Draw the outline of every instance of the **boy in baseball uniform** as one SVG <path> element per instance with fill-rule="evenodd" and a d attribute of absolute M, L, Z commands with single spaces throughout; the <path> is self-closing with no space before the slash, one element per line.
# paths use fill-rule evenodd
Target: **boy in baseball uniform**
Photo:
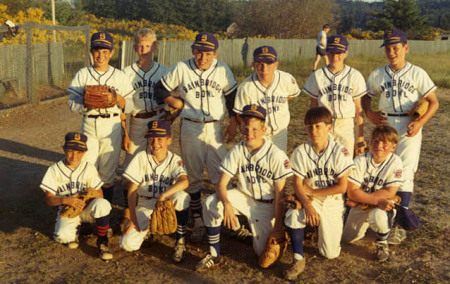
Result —
<path fill-rule="evenodd" d="M 286 178 L 292 175 L 288 157 L 269 140 L 264 138 L 266 113 L 265 109 L 257 105 L 248 105 L 243 108 L 241 115 L 243 122 L 243 141 L 235 145 L 227 154 L 220 167 L 222 173 L 219 181 L 216 186 L 216 193 L 207 197 L 203 202 L 203 217 L 207 231 L 210 253 L 197 264 L 196 271 L 205 271 L 220 262 L 220 238 L 221 224 L 233 230 L 239 229 L 239 222 L 236 214 L 246 215 L 253 234 L 253 248 L 257 255 L 261 254 L 271 234 L 278 239 L 283 233 L 281 229 L 284 209 L 282 203 Z M 228 190 L 227 186 L 231 178 L 237 174 L 238 183 L 237 188 Z"/>
<path fill-rule="evenodd" d="M 179 62 L 173 65 L 169 71 L 156 86 L 155 95 L 158 101 L 163 102 L 176 109 L 181 110 L 179 117 L 181 118 L 180 142 L 182 158 L 186 166 L 190 181 L 190 187 L 188 191 L 191 196 L 191 208 L 195 225 L 190 239 L 196 242 L 201 241 L 205 231 L 201 217 L 201 193 L 203 178 L 203 172 L 206 165 L 209 178 L 213 184 L 217 184 L 220 176 L 219 166 L 227 151 L 224 142 L 221 126 L 221 122 L 224 118 L 227 110 L 230 117 L 230 123 L 225 132 L 229 142 L 234 140 L 237 123 L 236 116 L 232 110 L 237 86 L 237 82 L 228 66 L 223 62 L 217 60 L 218 41 L 214 35 L 203 31 L 197 35 L 192 46 L 193 58 Z M 172 95 L 175 90 L 180 96 Z"/>
<path fill-rule="evenodd" d="M 285 216 L 285 224 L 291 240 L 294 256 L 292 264 L 284 273 L 284 277 L 289 280 L 295 280 L 305 267 L 305 261 L 303 250 L 304 229 L 307 224 L 318 227 L 318 248 L 321 255 L 329 259 L 338 257 L 341 249 L 340 243 L 343 229 L 343 215 L 345 210 L 343 195 L 346 191 L 349 171 L 354 168 L 352 157 L 347 149 L 332 139 L 329 135 L 332 130 L 332 115 L 326 107 L 316 107 L 310 109 L 306 114 L 304 120 L 308 136 L 308 142 L 297 147 L 291 157 L 291 163 L 294 176 L 293 186 L 295 195 L 302 205 L 302 209 L 288 209 Z"/>
<path fill-rule="evenodd" d="M 81 132 L 88 137 L 88 150 L 83 158 L 87 161 L 95 165 L 104 184 L 102 188 L 105 199 L 112 203 L 114 188 L 114 183 L 121 150 L 122 138 L 122 131 L 125 131 L 121 122 L 121 115 L 125 108 L 125 98 L 132 93 L 133 90 L 129 81 L 123 72 L 109 65 L 109 61 L 114 54 L 113 43 L 113 39 L 111 35 L 105 32 L 99 32 L 93 34 L 91 38 L 91 51 L 94 61 L 94 65 L 80 69 L 73 79 L 68 89 L 70 94 L 69 101 L 69 108 L 74 112 L 82 114 L 82 127 Z M 94 109 L 90 108 L 84 106 L 85 85 L 105 85 L 116 90 L 117 94 L 117 104 L 111 107 Z"/>
<path fill-rule="evenodd" d="M 104 198 L 101 188 L 103 184 L 95 167 L 82 159 L 87 150 L 87 136 L 76 132 L 71 132 L 65 135 L 65 143 L 63 147 L 65 158 L 53 165 L 49 167 L 39 187 L 46 193 L 45 201 L 48 206 L 59 206 L 54 232 L 54 239 L 58 242 L 67 245 L 68 248 L 73 249 L 78 248 L 77 228 L 83 222 L 92 223 L 96 223 L 97 240 L 97 244 L 99 251 L 99 255 L 102 260 L 108 260 L 114 258 L 108 247 L 108 238 L 107 233 L 109 226 L 111 204 Z M 81 214 L 72 218 L 63 218 L 59 215 L 64 204 L 83 210 Z M 92 200 L 87 204 L 79 197 L 80 193 L 86 192 L 88 190 L 95 190 L 95 194 L 96 198 Z"/>
<path fill-rule="evenodd" d="M 125 169 L 131 160 L 135 153 L 145 150 L 147 146 L 147 139 L 144 137 L 147 129 L 148 122 L 160 119 L 165 114 L 164 109 L 164 104 L 158 104 L 154 97 L 154 88 L 156 84 L 167 72 L 168 68 L 153 61 L 153 55 L 157 48 L 157 39 L 154 31 L 147 28 L 143 28 L 135 32 L 134 39 L 134 49 L 139 57 L 138 61 L 129 66 L 125 67 L 123 71 L 133 87 L 134 93 L 126 98 L 126 113 L 130 113 L 129 136 L 124 136 L 123 143 L 123 147 L 126 151 L 123 167 Z M 129 219 L 129 214 L 127 198 L 128 193 L 127 186 L 127 180 L 123 180 L 122 185 L 125 203 L 126 208 L 124 214 L 125 219 Z"/>
<path fill-rule="evenodd" d="M 301 93 L 295 79 L 291 74 L 278 70 L 279 63 L 276 50 L 270 46 L 262 46 L 255 49 L 253 55 L 253 66 L 255 73 L 248 77 L 239 85 L 233 109 L 239 116 L 242 112 L 244 105 L 255 104 L 259 105 L 267 110 L 267 117 L 266 121 L 267 135 L 277 147 L 284 151 L 287 151 L 287 130 L 290 120 L 290 115 L 288 101 Z"/>
<path fill-rule="evenodd" d="M 401 159 L 397 155 L 393 154 L 398 142 L 398 135 L 396 131 L 393 127 L 386 125 L 379 125 L 373 130 L 370 145 L 370 152 L 355 158 L 355 169 L 350 173 L 347 191 L 348 199 L 348 203 L 352 208 L 349 213 L 343 232 L 343 241 L 352 243 L 363 238 L 367 229 L 370 227 L 377 235 L 376 243 L 377 249 L 377 257 L 379 261 L 386 261 L 389 257 L 389 249 L 387 240 L 395 213 L 395 203 L 390 199 L 393 199 L 398 189 L 402 184 L 402 177 L 403 167 Z"/>
<path fill-rule="evenodd" d="M 188 178 L 181 158 L 167 149 L 172 142 L 171 133 L 171 122 L 164 120 L 156 120 L 148 122 L 148 130 L 145 136 L 148 140 L 148 148 L 139 152 L 134 156 L 122 176 L 131 181 L 128 193 L 128 204 L 130 211 L 130 219 L 124 230 L 119 242 L 120 246 L 127 251 L 134 251 L 139 249 L 143 241 L 149 230 L 150 217 L 155 207 L 157 202 L 169 199 L 173 200 L 177 218 L 176 242 L 173 257 L 174 262 L 181 262 L 185 248 L 185 241 L 184 236 L 186 229 L 188 218 L 188 210 L 190 202 L 190 196 L 184 191 L 189 185 Z"/>
<path fill-rule="evenodd" d="M 311 74 L 303 87 L 303 91 L 311 97 L 311 107 L 324 106 L 332 113 L 333 121 L 333 125 L 332 134 L 335 140 L 347 148 L 351 155 L 359 155 L 363 153 L 365 147 L 363 131 L 363 116 L 361 104 L 361 99 L 367 92 L 365 80 L 360 72 L 344 63 L 345 59 L 348 55 L 348 40 L 343 36 L 339 35 L 335 35 L 328 38 L 326 51 L 329 59 L 329 64 Z M 356 123 L 356 136 L 357 152 L 354 153 L 355 138 L 354 137 L 354 127 Z"/>
<path fill-rule="evenodd" d="M 382 46 L 389 64 L 377 69 L 371 73 L 367 81 L 368 93 L 362 100 L 362 105 L 367 116 L 375 125 L 388 124 L 396 129 L 399 139 L 395 152 L 401 159 L 403 163 L 403 174 L 404 182 L 397 193 L 401 198 L 401 206 L 409 207 L 414 185 L 414 175 L 418 167 L 422 138 L 422 128 L 432 117 L 440 106 L 435 94 L 436 86 L 424 70 L 406 61 L 406 56 L 409 50 L 406 33 L 399 30 L 385 32 Z M 427 112 L 419 119 L 413 119 L 407 114 L 420 98 L 425 98 L 429 104 Z M 398 244 L 406 238 L 406 231 L 395 227 L 388 240 L 390 244 Z M 373 111 L 371 107 L 371 99 L 379 95 L 378 111 Z"/>

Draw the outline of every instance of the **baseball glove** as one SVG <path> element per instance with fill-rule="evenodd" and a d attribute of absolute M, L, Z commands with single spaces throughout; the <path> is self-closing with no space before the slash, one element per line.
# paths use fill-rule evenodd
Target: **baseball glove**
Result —
<path fill-rule="evenodd" d="M 107 108 L 112 107 L 117 104 L 117 94 L 114 89 L 107 86 L 101 85 L 86 85 L 85 88 L 84 105 L 85 107 L 94 109 L 97 108 Z"/>
<path fill-rule="evenodd" d="M 282 256 L 286 250 L 289 242 L 289 237 L 287 233 L 283 231 L 278 235 L 281 235 L 277 237 L 272 234 L 269 238 L 265 248 L 261 255 L 260 254 L 258 263 L 261 268 L 267 268 L 271 265 L 276 262 L 278 258 Z"/>
<path fill-rule="evenodd" d="M 167 201 L 160 202 L 158 201 L 155 208 L 152 213 L 150 221 L 150 234 L 170 234 L 176 231 L 177 227 L 177 222 L 176 215 L 174 207 L 172 200 L 165 200 Z"/>
<path fill-rule="evenodd" d="M 177 98 L 182 102 L 183 106 L 179 109 L 175 108 L 166 105 L 164 109 L 165 113 L 162 118 L 165 120 L 167 120 L 173 122 L 179 115 L 183 109 L 184 108 L 184 100 L 180 99 L 182 98 Z"/>
<path fill-rule="evenodd" d="M 60 213 L 60 217 L 63 218 L 74 218 L 80 215 L 84 209 L 89 203 L 89 202 L 97 197 L 97 193 L 95 189 L 91 188 L 89 188 L 84 192 L 79 193 L 79 194 L 78 198 L 84 201 L 85 203 L 85 207 L 83 208 L 76 208 L 70 205 L 64 205 L 61 210 Z"/>
<path fill-rule="evenodd" d="M 367 143 L 366 141 L 362 141 L 360 142 L 355 144 L 354 147 L 354 155 L 355 157 L 362 154 L 367 153 L 368 149 Z"/>
<path fill-rule="evenodd" d="M 300 201 L 297 198 L 295 194 L 290 194 L 292 195 L 287 196 L 285 202 L 285 207 L 290 208 L 295 210 L 299 210 L 302 209 L 302 205 Z"/>
<path fill-rule="evenodd" d="M 414 104 L 413 108 L 409 111 L 408 115 L 414 120 L 420 119 L 427 111 L 428 109 L 429 103 L 425 98 L 421 98 Z"/>
<path fill-rule="evenodd" d="M 376 208 L 377 207 L 376 205 L 364 204 L 359 203 L 354 201 L 350 199 L 347 200 L 347 205 L 351 207 L 355 207 L 358 206 L 362 209 L 364 210 Z M 395 204 L 400 204 L 401 200 L 401 197 L 396 195 L 391 199 L 391 198 L 388 200 L 393 200 Z"/>

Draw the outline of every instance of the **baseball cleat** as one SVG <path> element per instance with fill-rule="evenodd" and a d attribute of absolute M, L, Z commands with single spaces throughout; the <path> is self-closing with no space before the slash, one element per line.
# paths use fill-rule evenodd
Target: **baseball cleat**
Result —
<path fill-rule="evenodd" d="M 253 235 L 248 229 L 247 230 L 243 224 L 238 230 L 232 230 L 230 234 L 231 236 L 232 237 L 244 242 L 251 242 L 253 237 Z"/>
<path fill-rule="evenodd" d="M 377 258 L 379 262 L 383 262 L 388 260 L 389 258 L 389 248 L 387 243 L 381 243 L 377 242 L 376 244 L 377 248 L 376 247 Z"/>
<path fill-rule="evenodd" d="M 195 271 L 198 272 L 202 272 L 207 270 L 213 267 L 221 264 L 221 260 L 220 256 L 214 257 L 210 254 L 209 254 L 196 264 Z"/>
<path fill-rule="evenodd" d="M 70 249 L 77 249 L 79 246 L 79 244 L 77 240 L 73 241 L 68 243 L 66 243 L 66 246 Z"/>
<path fill-rule="evenodd" d="M 286 280 L 296 280 L 299 274 L 300 274 L 304 271 L 305 267 L 305 264 L 306 262 L 304 257 L 303 259 L 299 260 L 294 259 L 292 264 L 291 265 L 288 269 L 284 271 L 283 275 Z"/>
<path fill-rule="evenodd" d="M 98 248 L 99 248 L 99 256 L 102 260 L 106 261 L 112 259 L 113 257 L 113 256 L 108 247 L 106 244 L 100 244 Z"/>
<path fill-rule="evenodd" d="M 178 241 L 174 248 L 174 252 L 172 257 L 173 261 L 177 263 L 181 262 L 184 257 L 184 253 L 186 250 L 185 246 L 184 241 Z"/>
<path fill-rule="evenodd" d="M 388 244 L 395 245 L 397 245 L 401 243 L 402 241 L 406 239 L 406 232 L 404 229 L 396 227 L 394 227 L 391 231 L 388 238 Z"/>

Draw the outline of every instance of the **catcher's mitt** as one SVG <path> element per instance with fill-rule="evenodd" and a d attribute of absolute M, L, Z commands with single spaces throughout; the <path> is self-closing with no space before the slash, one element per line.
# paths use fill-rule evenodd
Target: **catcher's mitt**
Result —
<path fill-rule="evenodd" d="M 298 210 L 302 209 L 302 205 L 300 201 L 297 198 L 295 194 L 290 194 L 292 195 L 287 196 L 285 202 L 285 206 L 288 208 L 295 209 L 293 210 Z"/>
<path fill-rule="evenodd" d="M 413 108 L 409 111 L 408 115 L 414 120 L 420 119 L 427 111 L 428 109 L 429 103 L 425 98 L 421 98 L 414 104 Z"/>
<path fill-rule="evenodd" d="M 355 158 L 357 156 L 368 152 L 368 148 L 367 143 L 366 141 L 362 141 L 360 142 L 355 144 L 354 147 L 354 154 Z"/>
<path fill-rule="evenodd" d="M 176 231 L 177 227 L 177 222 L 176 215 L 172 200 L 168 200 L 157 203 L 155 208 L 152 213 L 150 223 L 150 234 L 170 234 Z"/>
<path fill-rule="evenodd" d="M 87 85 L 85 87 L 84 106 L 88 108 L 107 108 L 112 107 L 117 104 L 117 94 L 114 89 L 107 86 L 101 85 Z"/>
<path fill-rule="evenodd" d="M 84 208 L 76 208 L 72 206 L 68 205 L 64 205 L 61 210 L 60 215 L 61 218 L 74 218 L 80 215 L 84 209 Z M 89 202 L 97 197 L 97 195 L 96 190 L 92 188 L 88 188 L 85 192 L 80 192 L 78 198 L 84 201 L 85 203 L 85 207 L 89 204 Z"/>
<path fill-rule="evenodd" d="M 280 237 L 278 237 L 271 235 L 268 240 L 268 241 L 264 250 L 259 257 L 258 263 L 261 268 L 267 268 L 274 263 L 275 263 L 278 258 L 283 255 L 287 248 L 289 241 L 289 237 L 286 232 L 282 232 Z"/>

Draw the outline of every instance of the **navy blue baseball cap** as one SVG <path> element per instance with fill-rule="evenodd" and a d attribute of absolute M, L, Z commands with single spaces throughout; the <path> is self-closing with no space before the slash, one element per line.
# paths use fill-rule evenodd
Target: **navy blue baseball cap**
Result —
<path fill-rule="evenodd" d="M 167 120 L 154 120 L 156 121 L 152 121 L 148 122 L 147 127 L 148 129 L 145 138 L 166 137 L 171 135 L 171 122 Z"/>
<path fill-rule="evenodd" d="M 94 33 L 91 38 L 91 48 L 98 48 L 113 49 L 113 40 L 112 36 L 108 33 L 104 32 L 96 32 L 98 33 Z"/>
<path fill-rule="evenodd" d="M 195 38 L 195 42 L 192 44 L 191 48 L 194 49 L 201 51 L 216 51 L 218 48 L 219 44 L 217 39 L 212 33 L 206 32 L 202 32 L 198 34 L 197 34 Z"/>
<path fill-rule="evenodd" d="M 326 52 L 344 53 L 347 51 L 348 47 L 349 44 L 347 38 L 341 35 L 334 35 L 329 37 L 328 36 L 327 43 Z"/>
<path fill-rule="evenodd" d="M 254 62 L 261 62 L 272 63 L 277 61 L 277 53 L 275 49 L 273 47 L 269 46 L 262 46 L 255 49 L 253 54 Z"/>
<path fill-rule="evenodd" d="M 244 106 L 242 113 L 240 116 L 242 117 L 246 116 L 250 117 L 254 117 L 259 119 L 264 120 L 266 119 L 266 110 L 261 106 L 254 104 L 250 105 L 248 105 Z"/>
<path fill-rule="evenodd" d="M 387 31 L 384 33 L 383 40 L 384 40 L 382 45 L 380 47 L 397 44 L 398 43 L 407 43 L 407 37 L 406 33 L 400 30 L 393 30 L 391 31 Z"/>
<path fill-rule="evenodd" d="M 87 140 L 87 136 L 83 134 L 76 132 L 70 132 L 65 135 L 65 143 L 63 147 L 65 149 L 70 149 L 82 151 L 87 151 L 87 146 L 86 144 Z"/>

